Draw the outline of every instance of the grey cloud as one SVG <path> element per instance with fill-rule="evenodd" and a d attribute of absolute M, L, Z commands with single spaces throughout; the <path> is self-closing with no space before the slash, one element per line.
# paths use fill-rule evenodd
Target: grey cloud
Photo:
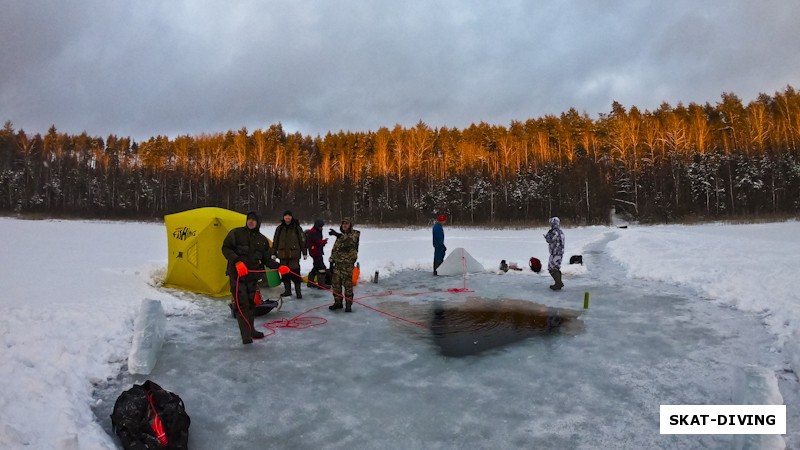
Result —
<path fill-rule="evenodd" d="M 734 92 L 747 101 L 761 92 L 772 93 L 800 80 L 799 30 L 792 22 L 800 10 L 797 2 L 728 2 L 726 8 L 712 1 L 640 2 L 477 2 L 273 2 L 241 1 L 224 3 L 187 1 L 118 3 L 102 1 L 66 2 L 31 1 L 7 4 L 0 19 L 0 37 L 11 44 L 0 49 L 0 118 L 28 131 L 43 132 L 53 123 L 62 131 L 103 136 L 112 133 L 143 139 L 158 134 L 173 135 L 260 128 L 279 121 L 289 130 L 312 135 L 341 130 L 373 130 L 398 123 L 410 127 L 421 119 L 431 126 L 464 127 L 480 121 L 501 124 L 565 111 L 572 106 L 593 116 L 608 111 L 613 100 L 651 110 L 664 102 L 715 102 L 723 91 Z"/>

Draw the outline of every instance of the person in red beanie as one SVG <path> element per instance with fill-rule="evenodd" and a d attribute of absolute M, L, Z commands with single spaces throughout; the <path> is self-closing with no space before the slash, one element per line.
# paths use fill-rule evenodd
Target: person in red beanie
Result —
<path fill-rule="evenodd" d="M 433 272 L 434 276 L 438 276 L 437 270 L 445 258 L 446 248 L 444 244 L 444 236 L 443 225 L 447 219 L 446 215 L 442 214 L 438 214 L 438 222 L 434 224 L 432 232 L 433 234 L 434 259 L 433 266 Z"/>

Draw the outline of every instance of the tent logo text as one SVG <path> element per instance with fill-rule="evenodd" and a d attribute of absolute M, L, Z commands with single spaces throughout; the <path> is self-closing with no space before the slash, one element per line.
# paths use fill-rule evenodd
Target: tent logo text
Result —
<path fill-rule="evenodd" d="M 191 229 L 187 227 L 177 227 L 172 234 L 174 238 L 181 240 L 185 240 L 190 237 L 196 236 L 196 231 Z"/>

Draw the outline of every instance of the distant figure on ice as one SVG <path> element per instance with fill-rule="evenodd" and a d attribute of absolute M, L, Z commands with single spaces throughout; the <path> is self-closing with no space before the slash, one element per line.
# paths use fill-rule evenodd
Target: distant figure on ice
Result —
<path fill-rule="evenodd" d="M 234 297 L 235 307 L 239 312 L 237 318 L 243 344 L 251 344 L 254 339 L 259 339 L 264 337 L 263 333 L 254 329 L 255 297 L 258 290 L 258 282 L 264 275 L 265 266 L 275 269 L 279 266 L 270 256 L 269 240 L 259 231 L 261 220 L 257 213 L 252 211 L 247 213 L 245 226 L 231 230 L 224 239 L 222 247 L 222 253 L 228 261 L 227 274 L 230 279 L 231 292 Z"/>
<path fill-rule="evenodd" d="M 285 290 L 280 296 L 285 297 L 292 296 L 291 285 L 294 281 L 296 298 L 302 299 L 301 288 L 302 279 L 299 275 L 300 271 L 300 259 L 302 254 L 303 259 L 307 258 L 306 236 L 301 227 L 297 219 L 293 218 L 291 211 L 286 210 L 283 215 L 283 219 L 276 229 L 274 234 L 273 243 L 277 256 L 280 260 L 281 264 L 286 265 L 294 273 L 288 273 L 282 276 Z"/>
<path fill-rule="evenodd" d="M 444 260 L 446 251 L 446 247 L 444 244 L 444 236 L 443 225 L 447 219 L 446 215 L 442 214 L 438 214 L 438 222 L 434 224 L 432 230 L 434 252 L 433 273 L 435 276 L 439 276 L 437 270 Z"/>
<path fill-rule="evenodd" d="M 328 307 L 331 310 L 336 310 L 345 307 L 345 312 L 351 312 L 353 300 L 353 269 L 358 257 L 358 252 L 360 236 L 360 232 L 352 228 L 352 221 L 348 218 L 344 218 L 341 223 L 340 229 L 341 233 L 337 235 L 337 239 L 334 244 L 332 250 L 329 260 L 333 271 L 332 284 L 334 294 L 334 303 Z M 344 295 L 346 301 L 343 307 L 343 302 L 342 295 Z"/>
<path fill-rule="evenodd" d="M 548 263 L 548 270 L 556 283 L 548 287 L 553 290 L 560 290 L 564 285 L 561 280 L 562 275 L 560 269 L 564 251 L 565 240 L 563 232 L 560 227 L 560 219 L 557 217 L 551 217 L 549 221 L 551 228 L 544 236 L 548 244 L 550 256 Z"/>
<path fill-rule="evenodd" d="M 321 219 L 316 219 L 314 226 L 306 231 L 309 253 L 313 261 L 313 267 L 311 271 L 308 275 L 308 288 L 317 287 L 314 283 L 327 287 L 330 283 L 327 274 L 327 269 L 324 260 L 324 246 L 329 242 L 327 238 L 323 239 L 322 228 L 325 222 Z"/>

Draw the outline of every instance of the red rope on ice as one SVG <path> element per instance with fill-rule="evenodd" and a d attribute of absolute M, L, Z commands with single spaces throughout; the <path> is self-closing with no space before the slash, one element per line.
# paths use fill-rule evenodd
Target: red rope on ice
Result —
<path fill-rule="evenodd" d="M 466 260 L 463 250 L 461 252 L 462 270 L 462 274 L 463 288 L 452 288 L 448 289 L 448 292 L 456 293 L 475 292 L 467 288 L 466 283 L 466 277 L 467 273 L 466 264 Z"/>
<path fill-rule="evenodd" d="M 289 319 L 279 319 L 268 322 L 262 325 L 270 332 L 264 336 L 266 337 L 271 336 L 277 333 L 277 328 L 305 329 L 326 324 L 328 322 L 326 318 L 315 316 L 301 317 L 310 312 L 328 305 L 324 304 L 309 309 Z"/>
<path fill-rule="evenodd" d="M 445 290 L 437 290 L 407 293 L 399 293 L 388 290 L 385 293 L 369 295 L 351 299 L 324 286 L 310 280 L 308 282 L 341 298 L 346 301 L 350 301 L 368 309 L 391 318 L 413 325 L 421 327 L 426 327 L 426 325 L 381 310 L 366 304 L 359 301 L 368 298 L 376 298 L 390 296 L 404 296 L 408 297 L 436 293 L 455 293 L 474 292 L 466 287 L 466 263 L 462 254 L 462 264 L 464 268 L 463 288 L 452 288 Z M 272 336 L 277 333 L 277 329 L 281 328 L 298 329 L 306 329 L 326 324 L 328 322 L 326 318 L 315 316 L 302 317 L 308 313 L 329 305 L 326 303 L 309 309 L 289 319 L 279 319 L 268 322 L 262 325 L 269 331 L 264 337 Z M 277 270 L 283 275 L 289 273 L 301 278 L 301 276 L 287 268 L 283 269 L 286 265 Z M 264 271 L 250 271 L 253 272 L 266 272 Z M 238 290 L 238 279 L 237 281 L 237 292 Z"/>
<path fill-rule="evenodd" d="M 383 311 L 360 302 L 354 298 L 349 298 L 315 282 L 309 280 L 309 282 L 323 290 L 330 292 L 335 296 L 339 296 L 345 301 L 350 301 L 366 308 L 395 319 L 411 324 L 422 327 L 426 325 L 409 320 Z M 312 317 L 315 319 L 320 319 L 324 322 L 314 324 L 307 326 L 295 326 L 295 320 L 309 312 L 327 305 L 327 303 L 310 309 L 289 320 L 287 324 L 283 325 L 280 320 L 267 323 L 265 326 L 270 325 L 277 321 L 277 327 L 282 328 L 308 328 L 312 326 L 321 325 L 328 322 L 323 318 Z M 359 297 L 359 299 L 375 297 L 379 295 L 372 295 L 370 296 Z M 288 273 L 290 273 L 299 277 L 300 275 L 290 270 Z M 424 293 L 418 293 L 414 295 L 420 295 Z"/>

